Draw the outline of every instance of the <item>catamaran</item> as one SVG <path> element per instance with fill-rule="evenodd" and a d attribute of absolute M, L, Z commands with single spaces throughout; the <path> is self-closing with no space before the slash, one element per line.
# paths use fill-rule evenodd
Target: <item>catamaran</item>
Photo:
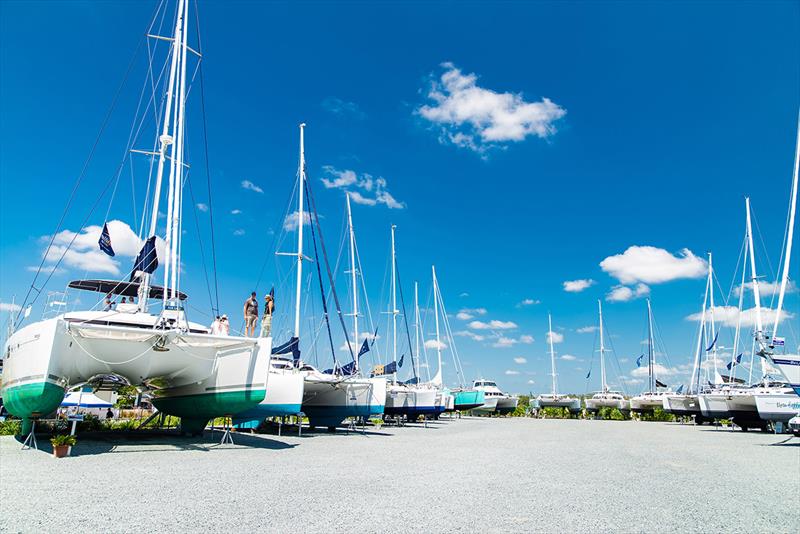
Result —
<path fill-rule="evenodd" d="M 553 340 L 552 322 L 551 315 L 548 313 L 548 324 L 549 328 L 547 337 L 548 337 L 551 366 L 552 388 L 550 394 L 541 394 L 537 397 L 536 401 L 538 408 L 565 408 L 572 413 L 579 413 L 581 410 L 581 399 L 559 394 L 557 390 L 557 377 L 555 359 L 555 354 Z"/>
<path fill-rule="evenodd" d="M 598 298 L 599 328 L 599 346 L 600 360 L 601 382 L 601 390 L 585 401 L 587 411 L 592 412 L 597 412 L 602 408 L 609 408 L 623 410 L 627 410 L 629 404 L 620 391 L 611 391 L 607 384 L 605 359 L 604 330 L 602 307 L 601 301 Z"/>
<path fill-rule="evenodd" d="M 667 388 L 657 379 L 655 352 L 655 347 L 653 325 L 653 318 L 650 298 L 647 299 L 648 342 L 648 390 L 639 395 L 635 396 L 630 399 L 630 403 L 631 411 L 638 413 L 651 412 L 658 408 L 663 408 L 663 398 L 668 393 L 658 388 Z"/>
<path fill-rule="evenodd" d="M 5 369 L 2 396 L 9 412 L 23 419 L 22 433 L 31 431 L 31 421 L 54 411 L 62 401 L 66 389 L 88 383 L 103 375 L 117 375 L 123 382 L 155 390 L 153 403 L 159 410 L 182 418 L 182 431 L 200 433 L 210 418 L 238 412 L 257 404 L 265 397 L 265 378 L 272 338 L 258 340 L 235 336 L 211 334 L 208 328 L 188 320 L 183 303 L 187 296 L 180 291 L 181 223 L 186 164 L 184 150 L 187 85 L 187 52 L 195 53 L 188 45 L 188 0 L 179 0 L 176 7 L 173 37 L 147 36 L 169 42 L 168 81 L 163 87 L 164 103 L 156 151 L 141 151 L 157 159 L 155 186 L 145 204 L 145 212 L 150 214 L 149 235 L 134 263 L 130 281 L 102 280 L 78 280 L 70 283 L 69 288 L 139 299 L 136 303 L 119 304 L 113 309 L 69 312 L 19 328 L 8 339 L 4 349 Z M 168 181 L 166 220 L 163 287 L 155 286 L 153 276 L 159 264 L 156 248 L 158 215 L 165 173 Z M 109 254 L 111 237 L 104 229 L 99 246 Z M 151 301 L 161 302 L 161 311 L 151 312 Z"/>

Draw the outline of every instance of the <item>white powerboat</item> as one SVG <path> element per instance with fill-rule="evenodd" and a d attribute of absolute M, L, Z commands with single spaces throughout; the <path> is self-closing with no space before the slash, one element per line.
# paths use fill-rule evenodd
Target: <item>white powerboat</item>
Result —
<path fill-rule="evenodd" d="M 490 399 L 495 399 L 493 412 L 503 415 L 513 412 L 516 408 L 518 403 L 518 398 L 504 393 L 500 390 L 494 381 L 480 379 L 473 382 L 473 389 L 484 392 L 484 406 L 475 410 L 484 413 L 490 413 L 487 404 Z"/>

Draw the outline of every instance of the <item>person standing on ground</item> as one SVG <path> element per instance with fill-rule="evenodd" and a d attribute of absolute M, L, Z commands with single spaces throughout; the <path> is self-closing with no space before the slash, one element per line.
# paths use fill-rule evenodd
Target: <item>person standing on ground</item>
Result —
<path fill-rule="evenodd" d="M 258 318 L 258 305 L 256 296 L 256 292 L 252 292 L 250 297 L 245 301 L 243 310 L 245 319 L 245 336 L 253 338 Z"/>
<path fill-rule="evenodd" d="M 264 312 L 262 318 L 262 325 L 261 330 L 260 337 L 269 337 L 271 334 L 271 328 L 272 318 L 274 310 L 274 298 L 270 293 L 265 296 Z"/>

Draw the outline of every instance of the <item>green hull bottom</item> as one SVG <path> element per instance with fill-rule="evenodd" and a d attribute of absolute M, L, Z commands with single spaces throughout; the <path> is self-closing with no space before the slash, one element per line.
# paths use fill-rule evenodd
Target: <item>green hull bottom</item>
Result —
<path fill-rule="evenodd" d="M 31 432 L 31 418 L 43 417 L 53 412 L 59 407 L 65 396 L 65 389 L 49 382 L 39 382 L 5 388 L 3 392 L 3 404 L 9 413 L 22 419 L 21 433 L 25 435 Z"/>
<path fill-rule="evenodd" d="M 250 409 L 258 405 L 264 398 L 266 393 L 264 389 L 253 390 L 157 398 L 153 399 L 153 404 L 158 410 L 167 414 L 181 418 L 181 428 L 182 432 L 195 435 L 202 433 L 209 420 L 217 417 L 230 416 Z"/>

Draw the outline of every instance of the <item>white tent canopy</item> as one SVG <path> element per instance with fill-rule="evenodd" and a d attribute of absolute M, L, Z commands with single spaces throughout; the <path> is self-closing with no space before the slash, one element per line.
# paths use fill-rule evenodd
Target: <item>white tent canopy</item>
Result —
<path fill-rule="evenodd" d="M 62 407 L 72 407 L 93 408 L 108 408 L 112 407 L 112 403 L 106 401 L 89 392 L 79 392 L 69 392 L 65 397 L 61 404 Z"/>

